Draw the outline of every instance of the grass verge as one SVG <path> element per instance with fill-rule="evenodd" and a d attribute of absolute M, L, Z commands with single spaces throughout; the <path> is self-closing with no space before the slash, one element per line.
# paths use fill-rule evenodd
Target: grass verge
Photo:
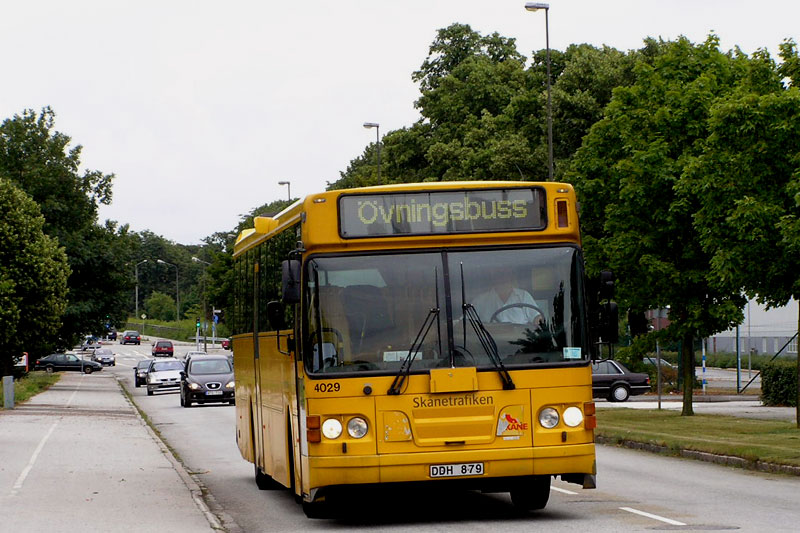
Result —
<path fill-rule="evenodd" d="M 598 422 L 597 435 L 608 442 L 616 444 L 632 441 L 666 448 L 677 456 L 681 450 L 689 450 L 719 455 L 734 456 L 753 462 L 759 461 L 779 465 L 800 466 L 800 430 L 792 422 L 759 420 L 717 415 L 696 415 L 685 418 L 675 411 L 628 409 L 600 409 L 597 414 Z"/>
<path fill-rule="evenodd" d="M 49 373 L 41 371 L 30 372 L 19 380 L 15 380 L 14 385 L 14 391 L 15 405 L 26 401 L 37 394 L 46 390 L 60 379 L 60 373 Z M 4 398 L 4 391 L 1 379 L 0 382 L 0 398 Z M 2 409 L 2 404 L 0 404 L 0 409 Z"/>

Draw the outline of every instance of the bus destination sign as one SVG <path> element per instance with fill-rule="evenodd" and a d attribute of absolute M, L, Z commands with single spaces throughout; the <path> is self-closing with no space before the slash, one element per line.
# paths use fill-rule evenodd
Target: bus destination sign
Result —
<path fill-rule="evenodd" d="M 339 198 L 339 229 L 342 238 L 350 238 L 506 231 L 526 231 L 543 229 L 546 223 L 544 212 L 544 190 L 540 188 L 506 188 L 502 189 L 472 189 L 456 191 L 438 191 L 358 195 L 346 195 Z"/>

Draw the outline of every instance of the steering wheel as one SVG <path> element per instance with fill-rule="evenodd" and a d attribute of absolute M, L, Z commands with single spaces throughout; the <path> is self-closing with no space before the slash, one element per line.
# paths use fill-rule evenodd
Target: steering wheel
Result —
<path fill-rule="evenodd" d="M 497 316 L 503 312 L 510 309 L 515 308 L 529 308 L 537 312 L 539 316 L 543 318 L 544 314 L 542 310 L 536 305 L 523 302 L 518 302 L 505 305 L 497 309 L 492 315 L 489 322 L 502 322 L 497 320 Z"/>

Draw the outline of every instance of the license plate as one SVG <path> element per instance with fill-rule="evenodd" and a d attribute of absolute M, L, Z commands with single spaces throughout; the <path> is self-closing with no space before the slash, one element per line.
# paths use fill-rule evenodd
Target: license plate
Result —
<path fill-rule="evenodd" d="M 452 477 L 478 475 L 484 475 L 484 463 L 459 463 L 461 464 L 430 465 L 430 478 Z"/>
<path fill-rule="evenodd" d="M 206 395 L 221 395 L 224 393 L 221 391 L 206 391 Z"/>

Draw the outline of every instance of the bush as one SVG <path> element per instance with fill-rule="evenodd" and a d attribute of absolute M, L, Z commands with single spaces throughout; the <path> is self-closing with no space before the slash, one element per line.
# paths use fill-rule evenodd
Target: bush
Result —
<path fill-rule="evenodd" d="M 797 368 L 796 363 L 785 361 L 777 361 L 763 365 L 761 377 L 761 400 L 765 406 L 797 406 Z"/>

